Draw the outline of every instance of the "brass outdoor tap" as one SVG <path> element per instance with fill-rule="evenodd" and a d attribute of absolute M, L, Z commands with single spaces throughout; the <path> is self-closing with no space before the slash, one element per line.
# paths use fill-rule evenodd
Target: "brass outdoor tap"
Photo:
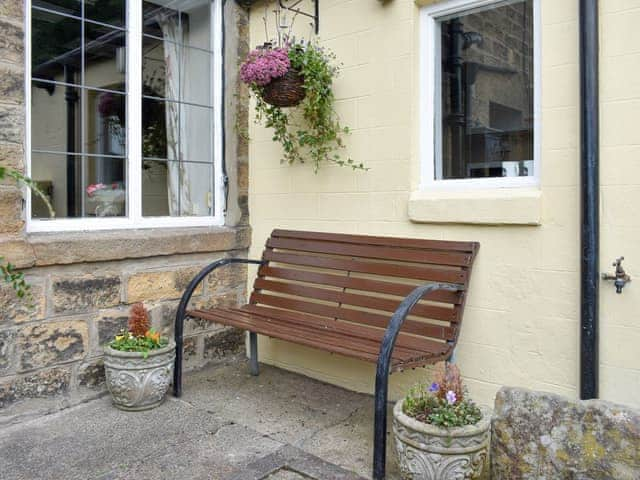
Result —
<path fill-rule="evenodd" d="M 627 274 L 622 266 L 622 262 L 624 259 L 624 257 L 620 257 L 611 265 L 615 267 L 615 274 L 603 274 L 602 277 L 605 280 L 613 280 L 616 289 L 616 293 L 621 294 L 623 289 L 627 283 L 631 281 L 631 277 Z"/>

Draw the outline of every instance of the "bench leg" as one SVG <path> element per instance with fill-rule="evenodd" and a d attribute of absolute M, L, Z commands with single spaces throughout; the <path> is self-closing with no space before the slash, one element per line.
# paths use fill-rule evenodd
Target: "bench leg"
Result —
<path fill-rule="evenodd" d="M 258 351 L 258 345 L 257 334 L 253 332 L 249 332 L 250 350 L 250 369 L 251 375 L 255 376 L 259 376 Z"/>
<path fill-rule="evenodd" d="M 388 380 L 389 372 L 387 362 L 381 361 L 378 365 L 375 388 L 375 405 L 374 428 L 373 476 L 373 480 L 384 480 L 386 473 L 386 451 L 387 427 Z"/>

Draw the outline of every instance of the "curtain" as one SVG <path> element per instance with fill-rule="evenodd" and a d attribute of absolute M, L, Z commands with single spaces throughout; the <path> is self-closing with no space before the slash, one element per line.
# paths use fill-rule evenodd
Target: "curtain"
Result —
<path fill-rule="evenodd" d="M 185 138 L 180 131 L 180 105 L 174 101 L 166 101 L 165 106 L 167 145 L 167 180 L 169 216 L 180 216 L 180 153 L 182 149 L 180 143 L 181 139 Z M 181 65 L 180 44 L 184 41 L 180 26 L 178 14 L 159 15 L 158 22 L 163 34 L 163 41 L 165 68 L 165 97 L 168 99 L 179 100 L 180 76 L 184 69 L 184 64 Z"/>

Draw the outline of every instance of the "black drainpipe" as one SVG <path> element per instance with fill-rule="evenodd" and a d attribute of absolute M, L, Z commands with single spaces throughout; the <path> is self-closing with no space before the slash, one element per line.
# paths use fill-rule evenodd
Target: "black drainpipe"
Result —
<path fill-rule="evenodd" d="M 598 398 L 598 362 L 599 268 L 599 115 L 599 53 L 598 0 L 580 0 L 580 39 L 581 125 L 581 162 L 580 166 L 581 174 L 581 303 L 580 399 Z"/>

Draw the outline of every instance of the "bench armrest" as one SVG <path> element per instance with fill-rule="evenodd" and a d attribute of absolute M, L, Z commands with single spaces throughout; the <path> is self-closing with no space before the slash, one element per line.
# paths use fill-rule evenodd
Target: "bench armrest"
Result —
<path fill-rule="evenodd" d="M 394 347 L 402 326 L 411 309 L 428 293 L 438 290 L 457 291 L 464 288 L 456 284 L 436 283 L 430 283 L 415 288 L 400 304 L 393 314 L 390 320 L 382 340 L 377 365 L 375 391 L 375 409 L 373 478 L 377 479 L 384 478 L 386 465 L 386 436 L 387 418 L 388 384 L 389 369 Z"/>
<path fill-rule="evenodd" d="M 216 261 L 205 267 L 191 280 L 182 296 L 176 313 L 175 324 L 176 359 L 174 371 L 174 395 L 178 398 L 181 394 L 182 360 L 183 336 L 184 321 L 188 304 L 194 292 L 201 282 L 215 269 L 231 264 L 240 263 L 262 265 L 267 261 L 238 258 L 225 258 Z"/>

